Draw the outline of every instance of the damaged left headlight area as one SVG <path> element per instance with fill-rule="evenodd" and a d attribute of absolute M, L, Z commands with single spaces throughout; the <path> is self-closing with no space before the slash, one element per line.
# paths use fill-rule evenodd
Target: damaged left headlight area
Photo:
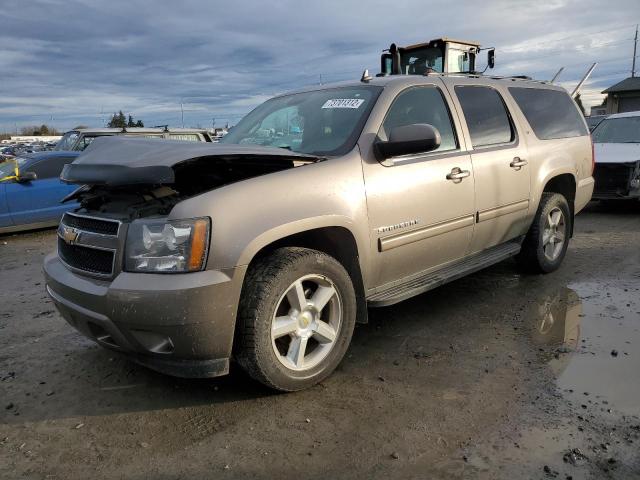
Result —
<path fill-rule="evenodd" d="M 133 221 L 128 228 L 125 251 L 125 270 L 131 272 L 160 273 L 180 273 L 200 271 L 205 268 L 209 246 L 211 222 L 207 217 L 181 220 L 153 219 L 141 219 Z"/>

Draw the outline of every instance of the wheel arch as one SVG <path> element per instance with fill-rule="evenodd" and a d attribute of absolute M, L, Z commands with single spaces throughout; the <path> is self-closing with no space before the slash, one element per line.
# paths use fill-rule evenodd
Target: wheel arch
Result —
<path fill-rule="evenodd" d="M 572 173 L 560 173 L 556 175 L 548 178 L 543 188 L 542 193 L 557 193 L 562 195 L 566 198 L 571 214 L 571 223 L 570 236 L 573 237 L 573 228 L 575 212 L 575 203 L 577 184 L 575 177 Z"/>
<path fill-rule="evenodd" d="M 365 287 L 359 251 L 355 235 L 345 226 L 332 225 L 313 228 L 292 233 L 269 242 L 263 245 L 253 254 L 249 263 L 249 269 L 257 261 L 279 248 L 288 247 L 297 247 L 313 249 L 320 251 L 335 258 L 347 271 L 352 280 L 356 295 L 357 305 L 357 315 L 356 322 L 361 323 L 367 323 L 368 317 L 365 295 Z"/>

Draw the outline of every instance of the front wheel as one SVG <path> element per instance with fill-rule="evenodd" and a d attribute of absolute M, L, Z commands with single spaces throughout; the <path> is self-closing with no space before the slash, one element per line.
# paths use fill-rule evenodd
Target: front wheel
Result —
<path fill-rule="evenodd" d="M 349 275 L 341 264 L 333 258 L 319 251 L 301 248 L 282 248 L 259 260 L 251 267 L 247 275 L 239 309 L 236 348 L 236 357 L 241 366 L 255 379 L 272 388 L 283 391 L 296 391 L 312 386 L 327 377 L 336 367 L 344 356 L 350 342 L 354 328 L 356 315 L 356 301 L 354 289 Z"/>
<path fill-rule="evenodd" d="M 571 214 L 567 200 L 563 195 L 555 193 L 543 193 L 536 215 L 523 243 L 521 251 L 517 258 L 520 265 L 527 271 L 538 273 L 548 273 L 558 269 L 565 256 L 568 246 L 572 222 Z"/>

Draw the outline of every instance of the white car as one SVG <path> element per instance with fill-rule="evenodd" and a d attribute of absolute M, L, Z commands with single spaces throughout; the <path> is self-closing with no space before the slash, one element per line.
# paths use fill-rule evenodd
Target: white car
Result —
<path fill-rule="evenodd" d="M 594 172 L 595 184 L 593 199 L 607 200 L 624 199 L 640 199 L 640 111 L 609 115 L 595 128 L 592 134 L 595 156 L 595 168 Z"/>

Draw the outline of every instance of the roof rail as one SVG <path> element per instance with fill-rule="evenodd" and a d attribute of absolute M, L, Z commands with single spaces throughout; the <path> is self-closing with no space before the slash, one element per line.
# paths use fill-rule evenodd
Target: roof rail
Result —
<path fill-rule="evenodd" d="M 522 75 L 501 76 L 497 75 L 483 75 L 482 72 L 453 72 L 449 73 L 435 72 L 432 71 L 425 74 L 427 76 L 459 76 L 473 78 L 486 78 L 499 80 L 526 81 L 535 82 L 543 84 L 549 84 L 550 82 L 546 80 L 538 80 L 528 76 Z"/>

